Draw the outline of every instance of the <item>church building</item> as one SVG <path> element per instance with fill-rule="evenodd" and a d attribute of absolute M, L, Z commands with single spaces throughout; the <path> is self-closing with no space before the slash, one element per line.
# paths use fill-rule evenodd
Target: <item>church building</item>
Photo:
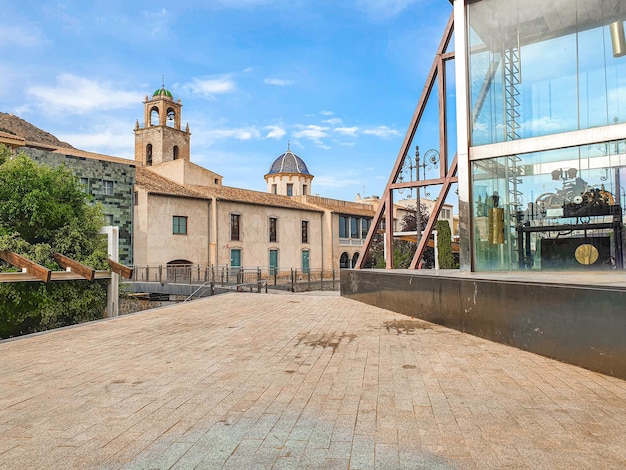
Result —
<path fill-rule="evenodd" d="M 266 175 L 267 193 L 222 185 L 223 177 L 191 161 L 189 125 L 182 129 L 181 116 L 182 102 L 174 99 L 170 91 L 163 87 L 144 100 L 144 123 L 135 125 L 135 158 L 137 167 L 134 204 L 134 262 L 135 266 L 200 265 L 258 267 L 273 269 L 327 270 L 351 267 L 358 257 L 374 213 L 372 205 L 311 196 L 313 176 L 304 161 L 289 148 L 272 162 Z"/>

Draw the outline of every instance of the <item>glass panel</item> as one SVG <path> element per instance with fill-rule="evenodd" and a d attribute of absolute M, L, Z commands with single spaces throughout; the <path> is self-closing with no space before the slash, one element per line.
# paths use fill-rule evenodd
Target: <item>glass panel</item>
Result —
<path fill-rule="evenodd" d="M 622 233 L 624 194 L 623 182 L 626 175 L 626 142 L 614 142 L 477 161 L 472 164 L 474 243 L 475 266 L 478 271 L 527 269 L 559 270 L 564 269 L 610 269 L 623 266 L 623 250 Z M 580 258 L 580 250 L 597 251 L 597 257 L 592 263 Z"/>
<path fill-rule="evenodd" d="M 269 242 L 276 242 L 277 238 L 277 219 L 275 218 L 270 218 L 269 221 Z"/>
<path fill-rule="evenodd" d="M 309 251 L 303 251 L 302 254 L 302 269 L 303 273 L 308 273 L 309 271 Z"/>
<path fill-rule="evenodd" d="M 361 236 L 364 240 L 366 238 L 371 224 L 371 219 L 368 219 L 364 218 L 360 220 L 362 220 L 362 225 Z"/>
<path fill-rule="evenodd" d="M 351 231 L 350 233 L 351 237 L 349 238 L 360 238 L 359 235 L 359 221 L 360 219 L 354 217 L 350 217 L 350 223 Z"/>
<path fill-rule="evenodd" d="M 342 238 L 348 238 L 349 229 L 348 226 L 348 218 L 340 215 L 339 220 L 339 237 Z"/>
<path fill-rule="evenodd" d="M 302 221 L 301 232 L 301 242 L 304 243 L 308 243 L 308 221 Z"/>
<path fill-rule="evenodd" d="M 626 90 L 624 79 L 626 72 L 626 58 L 615 51 L 610 32 L 610 23 L 621 25 L 625 15 L 602 0 L 555 0 L 543 3 L 541 9 L 524 0 L 483 0 L 469 5 L 470 85 L 472 121 L 472 145 L 480 145 L 626 122 Z"/>
<path fill-rule="evenodd" d="M 236 214 L 231 214 L 231 240 L 237 241 L 240 240 L 240 215 Z"/>

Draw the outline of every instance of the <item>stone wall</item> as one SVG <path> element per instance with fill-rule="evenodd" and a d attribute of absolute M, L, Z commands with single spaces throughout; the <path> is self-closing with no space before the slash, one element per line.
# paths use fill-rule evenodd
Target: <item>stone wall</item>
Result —
<path fill-rule="evenodd" d="M 133 195 L 135 180 L 135 162 L 130 160 L 128 164 L 116 162 L 63 154 L 26 147 L 17 150 L 29 155 L 34 161 L 53 167 L 64 165 L 73 171 L 78 178 L 88 178 L 88 184 L 87 191 L 93 196 L 93 200 L 102 204 L 105 217 L 105 224 L 111 224 L 119 227 L 120 238 L 119 251 L 120 263 L 127 265 L 133 264 L 132 242 L 133 224 Z M 104 181 L 113 181 L 113 194 L 104 194 Z M 113 220 L 106 220 L 107 216 Z"/>

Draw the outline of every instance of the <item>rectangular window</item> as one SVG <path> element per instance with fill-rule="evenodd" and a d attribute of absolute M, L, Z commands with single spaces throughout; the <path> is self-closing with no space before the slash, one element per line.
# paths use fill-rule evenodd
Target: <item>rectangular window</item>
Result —
<path fill-rule="evenodd" d="M 187 234 L 187 217 L 185 216 L 173 216 L 173 234 Z"/>
<path fill-rule="evenodd" d="M 113 215 L 107 214 L 105 216 L 105 225 L 108 226 L 112 226 L 114 221 L 113 219 Z"/>
<path fill-rule="evenodd" d="M 303 185 L 303 195 L 308 195 L 308 185 Z"/>
<path fill-rule="evenodd" d="M 103 191 L 105 195 L 112 195 L 113 193 L 113 181 L 107 180 L 103 180 Z"/>
<path fill-rule="evenodd" d="M 272 184 L 272 191 L 270 191 L 274 194 L 277 194 L 277 184 Z"/>
<path fill-rule="evenodd" d="M 230 219 L 231 234 L 230 237 L 231 240 L 236 241 L 240 240 L 240 220 L 241 216 L 238 214 L 231 214 Z"/>
<path fill-rule="evenodd" d="M 269 242 L 276 242 L 277 240 L 277 219 L 275 218 L 269 218 Z"/>
<path fill-rule="evenodd" d="M 301 242 L 304 243 L 308 243 L 308 221 L 302 221 L 301 226 Z"/>
<path fill-rule="evenodd" d="M 362 239 L 366 238 L 369 231 L 369 229 L 371 225 L 371 219 L 362 218 L 362 226 L 361 235 Z"/>
<path fill-rule="evenodd" d="M 349 218 L 344 216 L 339 216 L 339 237 L 342 238 L 349 238 Z"/>
<path fill-rule="evenodd" d="M 350 217 L 350 221 L 351 233 L 350 231 L 351 237 L 349 237 L 355 239 L 359 238 L 359 224 L 360 220 L 361 219 L 352 217 L 351 219 Z"/>
<path fill-rule="evenodd" d="M 287 196 L 293 196 L 293 185 L 292 183 L 288 183 L 287 186 Z"/>
<path fill-rule="evenodd" d="M 89 193 L 89 178 L 83 177 L 81 177 L 79 181 L 82 187 L 83 187 L 83 191 L 86 193 Z"/>
<path fill-rule="evenodd" d="M 133 203 L 134 205 L 138 205 L 138 193 L 136 190 L 133 195 Z"/>

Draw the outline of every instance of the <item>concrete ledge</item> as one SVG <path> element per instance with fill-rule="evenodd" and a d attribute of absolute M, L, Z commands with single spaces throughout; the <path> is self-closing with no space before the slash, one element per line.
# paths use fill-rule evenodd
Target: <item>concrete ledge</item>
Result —
<path fill-rule="evenodd" d="M 533 281 L 529 275 L 519 274 L 516 281 L 513 275 L 489 278 L 471 273 L 430 275 L 426 272 L 369 270 L 346 270 L 341 272 L 341 295 L 358 301 L 422 319 L 477 336 L 620 378 L 626 380 L 626 289 L 619 285 L 595 287 L 588 283 L 567 283 L 567 276 L 555 274 L 551 283 L 549 278 Z"/>

